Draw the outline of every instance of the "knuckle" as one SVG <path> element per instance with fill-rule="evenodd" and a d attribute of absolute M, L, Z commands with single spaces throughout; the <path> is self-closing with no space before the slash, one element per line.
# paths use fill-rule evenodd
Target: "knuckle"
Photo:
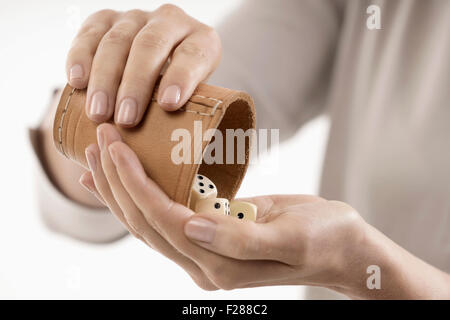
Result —
<path fill-rule="evenodd" d="M 188 82 L 196 82 L 199 77 L 200 72 L 199 68 L 187 68 L 186 66 L 177 64 L 179 65 L 174 65 L 168 70 L 171 74 L 171 76 L 173 76 L 183 81 Z"/>
<path fill-rule="evenodd" d="M 115 26 L 111 29 L 114 30 L 118 30 L 123 32 L 124 33 L 132 35 L 134 30 L 136 30 L 138 27 L 138 23 L 133 20 L 134 19 L 124 19 L 115 24 Z"/>
<path fill-rule="evenodd" d="M 160 6 L 157 10 L 158 12 L 162 14 L 171 16 L 178 15 L 182 13 L 184 13 L 182 9 L 175 5 L 166 3 Z"/>
<path fill-rule="evenodd" d="M 208 60 L 208 54 L 206 48 L 191 42 L 186 42 L 182 44 L 181 44 L 177 51 L 183 55 L 186 55 L 194 58 L 198 60 Z"/>
<path fill-rule="evenodd" d="M 147 14 L 145 11 L 138 9 L 131 9 L 133 10 L 129 10 L 125 12 L 125 16 L 135 17 L 139 17 L 144 16 Z"/>
<path fill-rule="evenodd" d="M 147 48 L 156 49 L 162 49 L 168 47 L 170 42 L 167 36 L 162 32 L 153 27 L 147 27 L 142 30 L 140 34 L 135 39 L 137 45 Z"/>
<path fill-rule="evenodd" d="M 150 75 L 142 74 L 138 74 L 136 73 L 131 76 L 127 76 L 127 77 L 122 79 L 121 84 L 121 89 L 127 92 L 129 91 L 133 92 L 143 90 L 148 90 L 148 88 L 150 81 Z"/>
<path fill-rule="evenodd" d="M 319 196 L 313 196 L 315 197 L 315 201 L 318 202 L 325 202 L 328 201 L 324 198 Z"/>
<path fill-rule="evenodd" d="M 205 26 L 203 32 L 205 36 L 206 37 L 210 40 L 213 45 L 213 46 L 220 47 L 221 47 L 221 40 L 219 35 L 217 31 L 213 28 L 209 26 Z"/>
<path fill-rule="evenodd" d="M 348 208 L 346 207 L 352 208 L 349 205 L 341 201 L 333 200 L 329 200 L 328 203 L 332 206 L 339 209 Z"/>
<path fill-rule="evenodd" d="M 334 213 L 347 216 L 350 218 L 354 218 L 355 216 L 359 216 L 355 209 L 354 209 L 349 205 L 346 203 L 340 201 L 333 200 L 329 201 L 328 200 L 328 205 L 333 209 Z"/>
<path fill-rule="evenodd" d="M 110 9 L 102 9 L 92 14 L 91 17 L 96 18 L 108 18 L 113 16 L 117 14 L 117 11 Z"/>
<path fill-rule="evenodd" d="M 117 25 L 108 32 L 104 37 L 103 41 L 110 44 L 123 44 L 124 42 L 128 42 L 131 40 L 132 34 L 130 31 L 129 24 L 125 22 L 121 22 L 123 23 Z"/>
<path fill-rule="evenodd" d="M 324 202 L 329 201 L 324 198 L 316 195 L 304 195 L 305 199 L 309 200 L 307 201 L 312 203 L 315 202 Z"/>
<path fill-rule="evenodd" d="M 186 79 L 190 81 L 194 81 L 198 76 L 198 72 L 197 69 L 191 68 L 192 69 L 182 68 L 182 73 Z"/>
<path fill-rule="evenodd" d="M 100 23 L 92 23 L 84 25 L 80 30 L 79 30 L 77 38 L 79 39 L 90 38 L 94 38 L 101 37 L 103 34 L 102 30 L 104 29 L 103 25 Z"/>
<path fill-rule="evenodd" d="M 347 232 L 352 234 L 356 234 L 360 232 L 360 227 L 363 219 L 355 209 L 346 203 L 339 201 L 331 200 L 333 201 L 327 201 L 333 211 L 333 213 L 337 215 L 344 223 Z"/>
<path fill-rule="evenodd" d="M 222 45 L 220 37 L 218 33 L 214 28 L 207 26 L 206 25 L 205 33 L 205 37 L 208 39 L 209 47 L 210 54 L 216 59 L 220 59 L 222 50 Z"/>
<path fill-rule="evenodd" d="M 120 78 L 120 70 L 117 66 L 111 67 L 111 68 L 102 63 L 94 62 L 91 68 L 91 73 L 90 71 L 91 76 L 89 80 L 89 86 L 92 86 L 92 88 L 98 88 L 106 85 L 112 82 L 118 81 Z"/>

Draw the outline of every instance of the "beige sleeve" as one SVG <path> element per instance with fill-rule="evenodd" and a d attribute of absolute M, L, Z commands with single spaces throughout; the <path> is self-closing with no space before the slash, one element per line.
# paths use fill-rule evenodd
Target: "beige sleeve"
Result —
<path fill-rule="evenodd" d="M 221 63 L 210 79 L 209 83 L 246 91 L 254 98 L 257 114 L 257 124 L 259 128 L 280 128 L 280 137 L 284 139 L 296 132 L 300 126 L 321 112 L 325 101 L 340 24 L 340 9 L 337 2 L 317 0 L 287 0 L 283 1 L 261 0 L 248 0 L 219 26 L 218 30 L 222 40 L 223 54 Z"/>
<path fill-rule="evenodd" d="M 36 130 L 30 128 L 29 133 L 30 141 L 34 158 L 34 175 L 33 179 L 35 194 L 39 212 L 46 226 L 50 229 L 54 231 L 79 240 L 95 243 L 103 243 L 115 241 L 125 236 L 128 232 L 108 209 L 97 209 L 84 206 L 73 201 L 64 196 L 52 183 L 46 173 L 37 152 L 37 147 Z"/>

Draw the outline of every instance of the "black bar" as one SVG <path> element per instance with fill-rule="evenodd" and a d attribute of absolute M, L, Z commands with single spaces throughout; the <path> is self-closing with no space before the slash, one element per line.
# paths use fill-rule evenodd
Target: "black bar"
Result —
<path fill-rule="evenodd" d="M 42 310 L 46 316 L 53 315 L 60 319 L 79 317 L 83 320 L 86 316 L 103 318 L 108 315 L 130 319 L 136 315 L 143 319 L 303 319 L 320 317 L 325 315 L 364 319 L 368 317 L 379 317 L 383 319 L 390 316 L 399 315 L 402 319 L 409 315 L 417 316 L 420 311 L 426 312 L 428 319 L 433 313 L 445 315 L 450 306 L 450 301 L 320 301 L 290 300 L 286 301 L 278 300 L 237 300 L 233 301 L 215 300 L 200 301 L 178 300 L 168 301 L 164 300 L 136 301 L 129 301 L 104 300 L 98 301 L 91 300 L 83 301 L 79 300 L 75 301 L 62 300 L 54 301 L 43 300 L 39 301 L 30 300 L 26 301 L 10 300 L 1 302 L 2 313 L 6 315 L 9 308 L 16 317 L 29 310 L 37 316 Z"/>

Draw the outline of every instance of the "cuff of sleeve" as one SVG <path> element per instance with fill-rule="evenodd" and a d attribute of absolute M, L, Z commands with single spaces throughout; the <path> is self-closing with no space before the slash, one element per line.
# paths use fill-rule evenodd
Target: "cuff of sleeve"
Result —
<path fill-rule="evenodd" d="M 129 233 L 112 213 L 107 209 L 99 209 L 87 207 L 70 200 L 57 189 L 50 180 L 45 171 L 37 153 L 37 131 L 34 129 L 30 129 L 29 134 L 35 157 L 34 182 L 39 210 L 45 224 L 52 230 L 79 240 L 95 243 L 108 243 L 120 239 Z"/>

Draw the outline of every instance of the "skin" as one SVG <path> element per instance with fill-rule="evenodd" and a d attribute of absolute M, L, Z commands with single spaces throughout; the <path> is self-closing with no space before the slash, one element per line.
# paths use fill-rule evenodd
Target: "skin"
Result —
<path fill-rule="evenodd" d="M 117 130 L 111 124 L 100 124 L 97 130 L 97 143 L 85 149 L 90 171 L 68 171 L 69 164 L 58 160 L 54 149 L 47 146 L 46 139 L 51 139 L 51 134 L 44 135 L 44 148 L 50 171 L 66 194 L 77 201 L 93 206 L 106 205 L 131 234 L 176 263 L 190 275 L 197 285 L 206 290 L 227 289 L 275 285 L 309 285 L 327 287 L 353 298 L 427 299 L 450 298 L 450 276 L 407 252 L 364 221 L 356 211 L 347 204 L 306 195 L 273 195 L 244 199 L 258 206 L 257 222 L 243 221 L 226 216 L 197 213 L 171 200 L 146 174 L 135 153 L 123 142 Z M 190 96 L 196 86 L 214 71 L 220 59 L 220 40 L 215 31 L 189 17 L 180 9 L 171 5 L 165 5 L 152 12 L 134 10 L 125 13 L 108 10 L 98 12 L 88 18 L 78 34 L 68 55 L 67 68 L 69 83 L 76 88 L 88 88 L 86 112 L 93 121 L 102 122 L 112 117 L 120 125 L 131 127 L 139 122 L 151 97 L 154 85 L 166 61 L 170 58 L 170 62 L 162 78 L 157 97 L 160 106 L 170 112 L 182 106 Z M 370 264 L 380 266 L 382 283 L 380 290 L 369 290 L 365 284 L 369 274 L 365 271 Z M 81 174 L 80 183 L 99 200 L 75 188 L 73 177 L 67 177 L 63 172 Z M 135 100 L 136 112 L 121 112 L 122 102 L 127 99 Z M 93 96 L 102 91 L 107 98 L 104 106 L 100 106 Z M 133 121 L 123 123 L 123 114 L 132 115 Z M 91 112 L 105 106 L 103 114 Z M 51 129 L 43 127 L 44 132 Z"/>
<path fill-rule="evenodd" d="M 155 83 L 168 58 L 170 58 L 170 63 L 162 78 L 157 97 L 159 104 L 168 111 L 177 109 L 183 105 L 192 94 L 198 83 L 206 79 L 219 63 L 221 54 L 220 40 L 215 30 L 195 20 L 174 5 L 164 5 L 152 12 L 134 10 L 126 12 L 118 12 L 110 10 L 102 10 L 88 17 L 74 41 L 67 58 L 67 71 L 69 83 L 76 88 L 86 88 L 88 83 L 86 110 L 89 118 L 97 122 L 104 122 L 114 115 L 116 123 L 129 127 L 139 123 L 150 101 Z M 129 121 L 121 118 L 124 100 L 133 102 L 137 110 L 128 110 Z M 105 108 L 96 106 L 94 95 L 99 92 L 107 97 Z M 178 94 L 174 94 L 174 88 L 178 88 Z M 104 113 L 99 113 L 97 109 L 104 109 Z"/>

